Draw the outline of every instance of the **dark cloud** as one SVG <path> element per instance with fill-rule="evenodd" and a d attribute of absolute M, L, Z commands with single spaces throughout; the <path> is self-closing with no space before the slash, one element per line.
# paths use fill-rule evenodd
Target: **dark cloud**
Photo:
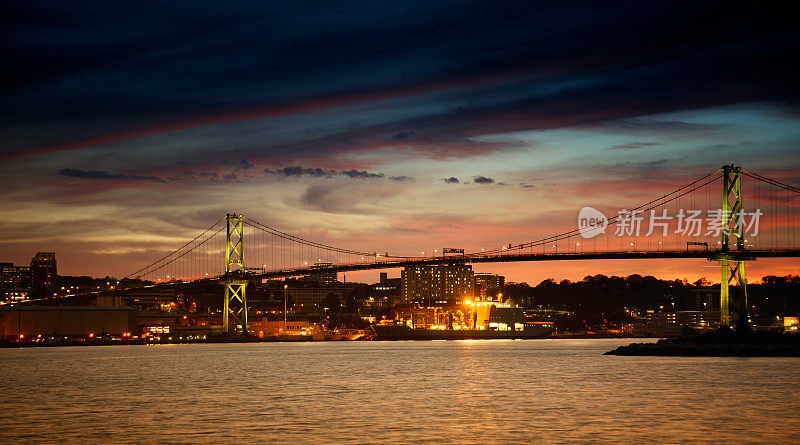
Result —
<path fill-rule="evenodd" d="M 341 171 L 340 174 L 352 178 L 364 179 L 371 178 L 384 178 L 384 174 L 380 173 L 376 173 L 351 169 L 353 170 Z"/>
<path fill-rule="evenodd" d="M 409 131 L 402 131 L 394 135 L 393 138 L 397 140 L 403 140 L 414 137 L 418 134 L 412 130 L 407 130 Z"/>
<path fill-rule="evenodd" d="M 742 103 L 769 101 L 794 104 L 800 95 L 795 75 L 800 69 L 800 35 L 787 4 L 763 8 L 724 7 L 718 2 L 635 3 L 622 8 L 595 2 L 544 5 L 517 1 L 478 2 L 460 7 L 428 1 L 381 5 L 379 20 L 355 3 L 340 3 L 325 10 L 247 2 L 220 8 L 186 8 L 149 1 L 137 2 L 136 7 L 105 8 L 91 2 L 79 6 L 46 1 L 7 7 L 3 54 L 16 63 L 5 73 L 0 108 L 20 111 L 5 117 L 0 127 L 0 153 L 48 148 L 52 145 L 131 138 L 199 125 L 296 113 L 336 104 L 364 104 L 392 98 L 404 99 L 402 105 L 393 104 L 381 126 L 358 123 L 375 131 L 356 143 L 356 150 L 388 141 L 419 144 L 412 148 L 435 155 L 462 150 L 451 142 L 506 131 L 591 125 L 675 111 Z M 316 153 L 349 149 L 345 137 L 335 143 L 314 147 Z M 316 135 L 287 145 L 285 150 L 300 153 Z M 431 135 L 447 135 L 435 144 L 419 143 Z M 436 100 L 415 101 L 414 97 L 437 92 Z M 43 125 L 60 131 L 36 132 Z M 171 20 L 153 21 L 153 16 L 167 16 Z"/>
<path fill-rule="evenodd" d="M 651 142 L 635 142 L 633 143 L 623 144 L 607 147 L 605 149 L 614 150 L 631 150 L 640 149 L 644 147 L 655 146 L 660 145 L 659 143 Z"/>
<path fill-rule="evenodd" d="M 251 169 L 256 166 L 245 158 L 243 158 L 238 161 L 234 161 L 224 160 L 222 161 L 223 165 L 229 166 L 235 169 L 240 170 L 247 170 Z"/>
<path fill-rule="evenodd" d="M 532 184 L 526 183 L 519 183 L 519 186 L 522 188 L 528 189 L 531 188 L 535 188 L 536 186 Z"/>
<path fill-rule="evenodd" d="M 110 173 L 106 171 L 93 170 L 89 171 L 80 170 L 78 169 L 67 168 L 58 170 L 57 174 L 63 176 L 73 177 L 87 179 L 110 180 L 134 180 L 141 181 L 164 182 L 164 180 L 155 176 L 147 175 L 133 175 L 117 173 Z"/>
<path fill-rule="evenodd" d="M 459 179 L 455 177 L 451 177 L 447 178 L 444 178 L 442 179 L 445 183 L 456 184 L 460 183 Z"/>
<path fill-rule="evenodd" d="M 338 172 L 334 170 L 324 170 L 320 168 L 304 168 L 300 166 L 289 166 L 277 170 L 269 169 L 264 170 L 264 174 L 287 176 L 300 176 L 304 175 L 318 177 L 330 177 L 338 174 Z"/>
<path fill-rule="evenodd" d="M 279 169 L 265 169 L 264 173 L 268 175 L 274 175 L 294 177 L 302 176 L 323 177 L 343 176 L 355 179 L 381 179 L 386 177 L 383 173 L 379 173 L 353 169 L 347 170 L 339 170 L 315 168 L 304 168 L 300 166 L 290 166 Z M 395 181 L 406 181 L 414 178 L 404 175 L 402 176 L 392 176 L 387 179 Z"/>
<path fill-rule="evenodd" d="M 491 184 L 495 183 L 494 179 L 483 176 L 475 176 L 473 179 L 473 183 L 480 184 Z"/>

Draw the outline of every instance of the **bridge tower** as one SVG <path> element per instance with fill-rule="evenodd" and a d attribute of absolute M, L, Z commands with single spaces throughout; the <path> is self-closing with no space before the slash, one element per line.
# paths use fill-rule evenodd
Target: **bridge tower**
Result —
<path fill-rule="evenodd" d="M 739 324 L 742 325 L 748 322 L 749 316 L 747 302 L 745 264 L 746 258 L 742 216 L 741 182 L 742 168 L 738 166 L 727 165 L 722 167 L 723 183 L 723 189 L 721 215 L 722 222 L 721 239 L 721 250 L 716 254 L 714 259 L 720 263 L 721 269 L 720 304 L 720 326 L 731 326 L 730 307 L 732 301 L 739 316 Z M 732 284 L 737 290 L 735 298 L 730 294 Z M 733 237 L 736 244 L 732 252 L 729 243 Z"/>
<path fill-rule="evenodd" d="M 247 302 L 245 290 L 248 283 L 247 279 L 236 278 L 235 273 L 241 273 L 245 271 L 243 254 L 244 250 L 243 223 L 243 217 L 234 212 L 233 214 L 227 214 L 227 227 L 225 267 L 223 322 L 223 333 L 229 333 L 230 323 L 229 317 L 233 316 L 234 320 L 242 326 L 242 334 L 247 336 Z M 231 268 L 238 265 L 238 269 Z"/>

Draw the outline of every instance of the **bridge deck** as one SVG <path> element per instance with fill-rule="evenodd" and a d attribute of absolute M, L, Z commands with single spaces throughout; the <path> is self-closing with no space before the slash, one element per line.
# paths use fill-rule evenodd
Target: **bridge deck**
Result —
<path fill-rule="evenodd" d="M 520 254 L 506 254 L 479 256 L 425 258 L 421 259 L 394 260 L 388 259 L 384 261 L 333 265 L 322 269 L 318 267 L 271 271 L 254 275 L 253 279 L 264 279 L 288 277 L 322 272 L 339 272 L 393 268 L 422 265 L 487 263 L 545 261 L 580 260 L 646 259 L 661 259 L 688 258 L 713 260 L 720 252 L 714 251 L 696 250 L 698 251 L 647 251 L 548 253 Z M 750 260 L 754 260 L 758 258 L 771 258 L 800 257 L 800 250 L 749 250 L 743 253 L 731 252 L 731 254 Z"/>

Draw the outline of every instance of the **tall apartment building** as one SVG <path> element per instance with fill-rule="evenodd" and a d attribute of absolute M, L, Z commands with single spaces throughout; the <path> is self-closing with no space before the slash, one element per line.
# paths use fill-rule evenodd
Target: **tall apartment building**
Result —
<path fill-rule="evenodd" d="M 37 252 L 31 261 L 30 269 L 31 281 L 31 289 L 36 293 L 40 294 L 45 292 L 54 292 L 57 285 L 57 264 L 54 252 Z"/>
<path fill-rule="evenodd" d="M 430 305 L 438 303 L 462 301 L 473 298 L 475 281 L 471 265 L 455 264 L 447 264 L 445 265 L 417 266 L 405 267 L 401 274 L 402 301 L 407 303 L 414 302 Z"/>

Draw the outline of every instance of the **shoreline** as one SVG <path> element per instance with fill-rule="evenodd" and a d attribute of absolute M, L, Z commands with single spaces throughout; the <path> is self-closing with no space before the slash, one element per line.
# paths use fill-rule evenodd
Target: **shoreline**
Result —
<path fill-rule="evenodd" d="M 22 348 L 84 346 L 142 345 L 197 344 L 234 343 L 277 343 L 318 342 L 367 341 L 388 341 L 392 342 L 400 340 L 340 340 L 330 339 L 316 340 L 309 336 L 298 336 L 290 338 L 270 337 L 215 337 L 204 339 L 169 340 L 153 341 L 144 339 L 118 340 L 90 339 L 49 340 L 37 339 L 20 341 L 16 340 L 0 340 L 0 348 Z M 523 338 L 519 340 L 577 339 L 651 339 L 655 337 L 619 336 L 609 335 L 576 335 L 555 335 L 538 338 Z M 408 341 L 440 341 L 435 339 L 413 339 Z M 485 339 L 488 341 L 500 339 Z M 444 340 L 448 341 L 459 341 L 457 340 Z"/>

